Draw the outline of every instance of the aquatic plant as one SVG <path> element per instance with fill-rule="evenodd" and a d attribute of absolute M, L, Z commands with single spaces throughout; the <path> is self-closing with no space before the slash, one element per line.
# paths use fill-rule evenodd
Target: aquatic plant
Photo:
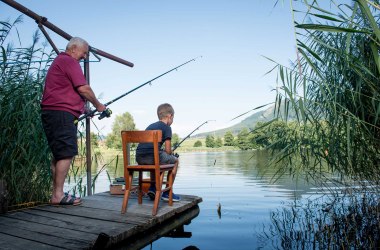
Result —
<path fill-rule="evenodd" d="M 282 172 L 293 172 L 300 168 L 304 168 L 312 175 L 320 170 L 321 165 L 326 164 L 330 171 L 338 172 L 349 179 L 362 180 L 377 182 L 380 176 L 379 166 L 380 158 L 380 97 L 380 60 L 379 49 L 380 43 L 379 14 L 379 1 L 356 0 L 349 3 L 338 4 L 334 1 L 330 1 L 331 9 L 327 10 L 322 8 L 318 1 L 302 1 L 293 12 L 297 50 L 297 58 L 292 68 L 277 64 L 279 86 L 277 87 L 276 110 L 285 109 L 285 121 L 290 110 L 296 114 L 296 120 L 301 130 L 301 135 L 312 134 L 315 139 L 307 141 L 307 150 L 299 145 L 303 138 L 298 136 L 298 140 L 293 140 L 296 130 L 290 130 L 271 144 L 280 144 L 284 145 L 280 151 L 273 151 L 273 162 L 281 162 Z M 292 160 L 298 157 L 303 158 L 301 164 L 295 166 Z M 326 2 L 321 4 L 326 7 Z"/>
<path fill-rule="evenodd" d="M 337 197 L 331 199 L 325 196 L 304 203 L 296 202 L 289 204 L 290 208 L 285 208 L 277 210 L 271 213 L 272 226 L 268 229 L 266 233 L 262 233 L 260 237 L 265 244 L 271 244 L 273 249 L 378 249 L 380 246 L 380 230 L 379 223 L 380 209 L 379 196 L 369 190 L 365 194 L 362 189 L 346 194 L 341 194 Z"/>
<path fill-rule="evenodd" d="M 305 171 L 307 176 L 329 190 L 329 194 L 317 199 L 308 198 L 306 203 L 297 201 L 281 211 L 272 212 L 272 225 L 269 231 L 262 234 L 264 239 L 271 239 L 275 249 L 379 249 L 379 202 L 380 122 L 380 56 L 379 1 L 355 0 L 350 3 L 338 1 L 291 1 L 295 27 L 296 59 L 291 67 L 277 64 L 278 80 L 276 103 L 277 118 L 287 121 L 290 111 L 296 115 L 292 122 L 295 128 L 286 127 L 281 135 L 267 146 L 272 152 L 270 164 L 277 167 L 277 175 L 289 174 L 295 176 L 300 172 Z M 337 185 L 345 188 L 343 193 L 336 190 Z"/>
<path fill-rule="evenodd" d="M 0 61 L 0 129 L 1 133 L 0 138 L 0 179 L 5 180 L 7 184 L 8 196 L 8 203 L 11 205 L 33 201 L 44 201 L 48 200 L 50 187 L 49 151 L 42 127 L 40 116 L 40 100 L 43 88 L 43 84 L 47 68 L 51 60 L 51 54 L 44 45 L 39 46 L 40 35 L 36 32 L 32 38 L 31 45 L 26 47 L 16 48 L 9 42 L 6 46 L 7 39 L 11 32 L 23 19 L 19 18 L 12 23 L 8 22 L 1 22 L 0 37 L 1 54 Z"/>

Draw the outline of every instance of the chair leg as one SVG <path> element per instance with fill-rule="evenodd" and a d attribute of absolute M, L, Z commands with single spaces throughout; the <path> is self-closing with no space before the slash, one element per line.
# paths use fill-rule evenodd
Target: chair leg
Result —
<path fill-rule="evenodd" d="M 131 173 L 129 173 L 127 178 L 125 178 L 126 184 L 124 194 L 122 208 L 121 212 L 122 214 L 126 213 L 128 204 L 129 197 L 130 195 L 130 191 L 132 187 L 132 182 L 133 172 Z"/>
<path fill-rule="evenodd" d="M 152 216 L 155 216 L 157 214 L 158 210 L 158 208 L 161 196 L 161 192 L 157 191 L 156 192 L 155 198 L 152 211 Z"/>
<path fill-rule="evenodd" d="M 141 171 L 139 171 L 138 184 L 138 204 L 142 204 L 142 180 L 143 172 Z"/>
<path fill-rule="evenodd" d="M 173 174 L 173 173 L 170 169 L 170 171 L 168 171 L 167 178 L 168 185 L 170 189 L 169 190 L 169 200 L 168 205 L 171 206 L 173 205 L 173 177 L 174 179 Z"/>

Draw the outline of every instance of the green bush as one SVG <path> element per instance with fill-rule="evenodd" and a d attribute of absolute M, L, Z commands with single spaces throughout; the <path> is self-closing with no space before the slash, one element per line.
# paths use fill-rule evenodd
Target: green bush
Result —
<path fill-rule="evenodd" d="M 196 147 L 202 147 L 202 142 L 199 140 L 197 140 L 194 144 L 193 146 Z"/>

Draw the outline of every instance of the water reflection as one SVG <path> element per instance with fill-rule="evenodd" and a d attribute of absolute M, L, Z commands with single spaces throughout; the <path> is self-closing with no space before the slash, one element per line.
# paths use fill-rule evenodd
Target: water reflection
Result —
<path fill-rule="evenodd" d="M 267 167 L 267 161 L 268 157 L 266 152 L 239 151 L 235 152 L 204 152 L 184 153 L 180 154 L 180 165 L 174 187 L 174 191 L 179 194 L 195 195 L 203 198 L 203 202 L 199 204 L 200 208 L 200 213 L 187 228 L 187 231 L 192 232 L 192 238 L 173 238 L 163 237 L 143 249 L 182 249 L 188 246 L 195 246 L 201 249 L 236 249 L 237 245 L 241 249 L 250 249 L 260 247 L 265 248 L 266 244 L 259 235 L 268 231 L 271 222 L 270 212 L 286 205 L 287 202 L 310 197 L 320 191 L 306 182 L 303 178 L 293 179 L 288 176 L 283 176 L 274 183 L 272 178 L 276 170 Z M 112 179 L 123 175 L 122 157 L 118 165 L 114 164 L 107 167 L 107 172 L 103 171 L 99 176 L 96 185 L 96 192 L 109 191 L 108 173 Z"/>
<path fill-rule="evenodd" d="M 146 246 L 146 249 L 160 249 L 156 247 L 157 239 L 169 239 L 174 240 L 190 239 L 192 236 L 192 232 L 188 231 L 188 227 L 193 219 L 199 215 L 199 206 L 195 206 L 190 209 L 183 212 L 167 221 L 164 222 L 138 235 L 134 236 L 132 240 L 127 240 L 127 242 L 122 243 L 117 247 L 114 248 L 119 250 L 129 249 L 127 250 L 140 249 Z M 165 249 L 200 249 L 195 245 L 190 245 L 179 248 L 177 248 L 178 244 L 176 243 L 170 247 Z"/>

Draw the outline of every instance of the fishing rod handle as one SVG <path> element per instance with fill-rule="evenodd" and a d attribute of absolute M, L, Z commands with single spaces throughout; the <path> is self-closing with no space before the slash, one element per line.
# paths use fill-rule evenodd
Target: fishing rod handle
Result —
<path fill-rule="evenodd" d="M 105 117 L 109 118 L 111 116 L 112 112 L 109 108 L 107 108 L 99 115 L 98 119 L 100 120 L 104 118 Z"/>

